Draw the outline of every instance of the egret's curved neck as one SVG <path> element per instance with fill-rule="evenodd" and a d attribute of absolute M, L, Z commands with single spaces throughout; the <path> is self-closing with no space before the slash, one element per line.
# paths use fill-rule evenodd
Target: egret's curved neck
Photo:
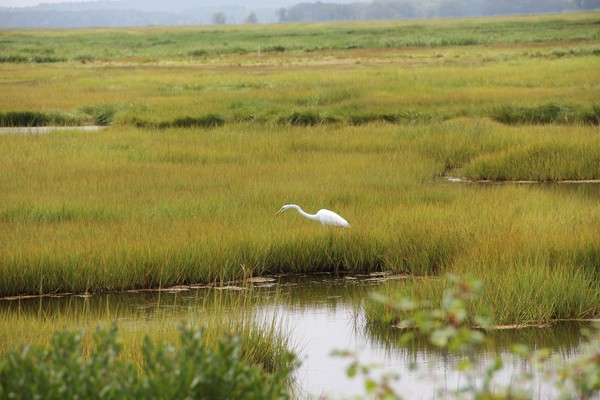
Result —
<path fill-rule="evenodd" d="M 308 219 L 315 221 L 317 221 L 317 217 L 316 214 L 309 214 L 302 210 L 299 206 L 295 205 L 292 205 L 291 207 L 296 209 L 300 214 Z"/>

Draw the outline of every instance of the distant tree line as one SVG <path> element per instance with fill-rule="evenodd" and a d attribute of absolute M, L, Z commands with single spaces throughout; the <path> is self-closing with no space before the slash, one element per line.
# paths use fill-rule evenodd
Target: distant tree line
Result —
<path fill-rule="evenodd" d="M 530 14 L 567 11 L 568 10 L 590 10 L 600 8 L 600 0 L 506 0 L 502 1 L 494 0 L 432 0 L 428 1 L 412 0 L 374 0 L 368 3 L 335 4 L 318 1 L 313 3 L 300 3 L 288 8 L 282 8 L 277 11 L 278 22 L 312 22 L 373 19 L 398 19 L 448 17 L 468 17 L 513 14 Z"/>
<path fill-rule="evenodd" d="M 199 8 L 183 11 L 174 9 L 170 11 L 158 10 L 142 10 L 128 0 L 117 2 L 74 2 L 51 4 L 25 8 L 0 8 L 0 27 L 110 27 L 164 25 L 215 25 L 243 23 L 251 24 L 277 22 L 309 22 L 355 20 L 400 19 L 420 18 L 469 17 L 510 14 L 529 14 L 575 10 L 585 10 L 600 9 L 600 0 L 394 0 L 376 0 L 343 4 L 322 2 L 322 1 L 300 3 L 287 8 L 275 8 L 252 11 L 242 6 L 227 6 L 221 11 L 217 8 Z"/>

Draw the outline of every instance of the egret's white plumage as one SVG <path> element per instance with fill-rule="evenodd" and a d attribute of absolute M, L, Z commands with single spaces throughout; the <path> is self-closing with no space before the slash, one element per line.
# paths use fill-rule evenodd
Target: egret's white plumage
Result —
<path fill-rule="evenodd" d="M 303 216 L 311 220 L 319 222 L 324 226 L 327 225 L 347 228 L 351 226 L 346 220 L 336 213 L 332 211 L 325 209 L 321 209 L 315 214 L 309 214 L 302 210 L 299 206 L 294 204 L 282 206 L 280 210 L 274 215 L 276 215 L 291 208 L 295 209 Z"/>

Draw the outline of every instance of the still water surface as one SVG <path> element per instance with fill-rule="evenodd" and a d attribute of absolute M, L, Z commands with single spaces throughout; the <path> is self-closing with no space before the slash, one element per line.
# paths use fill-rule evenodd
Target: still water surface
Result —
<path fill-rule="evenodd" d="M 332 350 L 349 350 L 357 353 L 361 363 L 379 365 L 372 376 L 379 376 L 383 371 L 394 372 L 401 377 L 393 386 L 406 398 L 445 398 L 436 393 L 438 389 L 454 390 L 466 383 L 467 375 L 456 373 L 454 367 L 459 360 L 424 343 L 402 346 L 398 344 L 399 333 L 389 330 L 377 331 L 368 326 L 357 304 L 382 283 L 378 275 L 348 276 L 322 275 L 291 277 L 276 277 L 244 287 L 231 287 L 227 292 L 228 298 L 247 297 L 253 300 L 233 300 L 230 304 L 252 304 L 257 319 L 276 320 L 280 327 L 291 336 L 291 341 L 303 362 L 297 374 L 300 398 L 344 398 L 363 393 L 364 382 L 361 378 L 349 379 L 344 373 L 351 360 L 331 356 Z M 138 324 L 145 318 L 151 323 L 157 310 L 183 318 L 210 313 L 211 301 L 205 301 L 216 294 L 217 290 L 204 288 L 172 292 L 150 292 L 114 294 L 84 298 L 73 297 L 36 299 L 16 302 L 0 301 L 0 307 L 9 312 L 25 312 L 48 317 L 54 313 L 68 314 L 84 308 L 101 315 L 105 312 L 118 310 L 120 324 Z M 578 347 L 583 339 L 580 333 L 581 326 L 577 324 L 562 324 L 545 329 L 526 329 L 496 332 L 487 349 L 475 355 L 477 367 L 482 369 L 497 354 L 505 360 L 505 366 L 499 374 L 498 385 L 514 385 L 530 367 L 522 361 L 509 359 L 509 344 L 516 342 L 527 344 L 533 348 L 548 347 L 564 361 L 581 353 Z M 540 374 L 534 374 L 534 382 L 525 386 L 534 391 L 534 398 L 552 398 L 552 385 L 543 381 Z M 419 368 L 414 372 L 410 367 L 411 363 Z M 229 310 L 235 314 L 235 305 Z"/>

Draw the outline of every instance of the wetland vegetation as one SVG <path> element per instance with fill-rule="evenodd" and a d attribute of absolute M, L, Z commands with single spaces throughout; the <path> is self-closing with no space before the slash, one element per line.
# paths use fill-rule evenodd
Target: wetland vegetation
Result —
<path fill-rule="evenodd" d="M 0 31 L 1 73 L 0 124 L 7 126 L 105 124 L 107 128 L 98 132 L 63 130 L 42 134 L 0 134 L 0 297 L 62 293 L 92 294 L 193 284 L 215 284 L 280 273 L 357 273 L 383 271 L 426 279 L 389 282 L 383 291 L 391 297 L 409 295 L 418 299 L 441 299 L 447 273 L 477 276 L 487 288 L 479 307 L 488 309 L 497 324 L 547 324 L 557 320 L 598 318 L 600 311 L 600 203 L 597 190 L 551 190 L 562 181 L 600 180 L 599 94 L 600 14 L 589 13 L 522 17 L 429 21 L 258 26 L 26 31 Z M 348 230 L 325 229 L 292 213 L 273 217 L 281 205 L 294 202 L 311 213 L 325 207 L 340 213 L 353 226 Z M 448 175 L 495 182 L 534 181 L 545 184 L 463 185 L 446 181 Z M 30 326 L 32 318 L 10 311 L 0 315 L 3 326 Z M 276 331 L 262 327 L 268 339 L 248 333 L 256 349 L 263 340 L 282 345 Z M 49 320 L 43 332 L 80 324 L 59 318 Z M 373 307 L 373 320 L 392 324 L 397 318 Z M 6 349 L 16 346 L 18 335 L 5 342 Z M 170 324 L 169 339 L 179 335 L 175 324 Z"/>

